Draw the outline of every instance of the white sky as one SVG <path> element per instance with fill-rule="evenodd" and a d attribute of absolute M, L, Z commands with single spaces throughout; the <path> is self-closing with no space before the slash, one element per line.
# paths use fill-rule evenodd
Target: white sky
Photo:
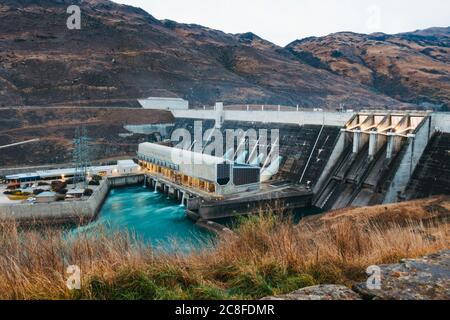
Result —
<path fill-rule="evenodd" d="M 119 3 L 127 4 L 142 8 L 158 19 L 168 19 L 184 23 L 195 23 L 229 33 L 242 33 L 250 31 L 267 40 L 283 46 L 295 40 L 310 36 L 321 36 L 340 31 L 350 31 L 362 33 L 382 32 L 389 33 L 398 33 L 438 26 L 443 27 L 450 26 L 450 0 L 445 0 L 113 0 Z"/>

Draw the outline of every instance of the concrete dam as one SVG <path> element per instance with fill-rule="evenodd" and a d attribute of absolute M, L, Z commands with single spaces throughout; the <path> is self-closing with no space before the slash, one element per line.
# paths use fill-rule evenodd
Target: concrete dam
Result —
<path fill-rule="evenodd" d="M 211 110 L 172 110 L 175 120 L 173 130 L 183 128 L 195 136 L 194 127 L 200 123 L 203 131 L 214 128 L 226 136 L 227 130 L 241 130 L 245 133 L 251 129 L 279 130 L 278 144 L 279 148 L 279 164 L 277 172 L 261 184 L 283 185 L 293 190 L 299 188 L 311 192 L 311 205 L 327 210 L 333 210 L 351 206 L 364 206 L 396 202 L 439 194 L 449 194 L 450 168 L 450 115 L 445 113 L 386 111 L 366 111 L 355 113 L 335 112 L 273 111 L 224 110 L 220 105 Z M 238 161 L 246 163 L 252 162 L 251 156 L 253 152 L 246 140 L 241 146 L 245 151 Z M 235 149 L 240 147 L 239 141 L 235 141 Z M 212 219 L 215 215 L 208 215 L 205 219 Z M 193 211 L 199 211 L 198 204 Z M 271 200 L 277 200 L 276 194 Z M 207 142 L 201 147 L 206 148 Z M 261 136 L 256 136 L 258 142 Z M 205 206 L 212 204 L 207 202 Z"/>
<path fill-rule="evenodd" d="M 390 203 L 450 193 L 450 114 L 413 111 L 387 111 L 335 112 L 288 110 L 228 110 L 220 103 L 213 110 L 182 109 L 172 110 L 174 122 L 146 126 L 128 126 L 130 133 L 143 132 L 159 139 L 156 143 L 146 142 L 140 143 L 134 160 L 119 161 L 117 166 L 90 167 L 88 176 L 103 175 L 109 188 L 94 190 L 92 197 L 84 197 L 85 201 L 76 201 L 64 195 L 64 201 L 56 201 L 56 194 L 42 192 L 50 199 L 39 197 L 39 201 L 48 203 L 8 202 L 0 207 L 0 216 L 22 218 L 44 217 L 40 212 L 48 212 L 53 217 L 71 218 L 73 213 L 81 213 L 91 219 L 96 217 L 109 190 L 116 186 L 138 184 L 154 193 L 160 192 L 182 207 L 188 217 L 208 229 L 214 228 L 213 221 L 257 213 L 263 210 L 301 212 L 311 210 L 325 211 Z M 25 185 L 33 187 L 43 180 L 50 187 L 48 180 L 69 180 L 74 174 L 74 167 L 33 172 L 17 173 L 5 177 L 11 185 Z M 190 137 L 189 141 L 180 142 L 179 131 Z M 190 161 L 175 161 L 174 156 L 178 153 Z M 150 200 L 143 196 L 142 201 Z M 213 143 L 215 148 L 209 149 Z"/>

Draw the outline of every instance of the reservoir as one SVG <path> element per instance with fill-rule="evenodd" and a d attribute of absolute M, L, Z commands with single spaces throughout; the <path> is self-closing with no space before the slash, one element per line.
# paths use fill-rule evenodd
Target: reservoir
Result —
<path fill-rule="evenodd" d="M 117 188 L 111 190 L 102 208 L 96 221 L 78 230 L 80 232 L 88 232 L 98 226 L 103 226 L 112 231 L 127 231 L 136 234 L 137 238 L 142 240 L 147 244 L 151 245 L 156 249 L 167 251 L 180 251 L 185 252 L 206 247 L 210 244 L 212 238 L 212 234 L 197 226 L 185 216 L 185 208 L 162 193 L 156 193 L 151 190 L 142 186 L 135 186 L 131 187 Z"/>

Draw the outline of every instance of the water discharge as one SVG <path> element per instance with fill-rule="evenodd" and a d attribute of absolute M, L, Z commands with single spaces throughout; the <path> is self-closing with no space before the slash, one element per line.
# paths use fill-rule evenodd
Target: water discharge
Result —
<path fill-rule="evenodd" d="M 119 188 L 111 191 L 100 212 L 98 219 L 93 223 L 78 230 L 80 232 L 88 232 L 98 226 L 105 226 L 107 230 L 118 231 L 124 230 L 136 233 L 139 238 L 156 248 L 168 251 L 180 250 L 184 252 L 205 247 L 212 236 L 210 233 L 200 228 L 185 216 L 185 208 L 180 206 L 180 203 L 170 199 L 163 193 L 155 193 L 150 190 L 142 188 L 142 186 L 137 186 L 133 187 Z"/>

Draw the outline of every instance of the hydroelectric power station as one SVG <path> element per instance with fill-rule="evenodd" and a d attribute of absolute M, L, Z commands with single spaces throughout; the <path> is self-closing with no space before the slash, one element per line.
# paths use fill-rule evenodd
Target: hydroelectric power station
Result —
<path fill-rule="evenodd" d="M 267 110 L 263 105 L 259 108 L 225 108 L 218 102 L 213 108 L 193 109 L 166 106 L 159 108 L 154 100 L 151 104 L 146 104 L 146 108 L 169 109 L 175 118 L 172 124 L 153 125 L 144 129 L 156 131 L 162 140 L 157 143 L 143 143 L 139 145 L 134 162 L 121 162 L 118 167 L 97 168 L 91 174 L 103 173 L 104 179 L 91 195 L 79 202 L 37 203 L 0 203 L 0 215 L 1 219 L 18 218 L 26 220 L 53 216 L 62 221 L 69 216 L 83 216 L 88 220 L 96 217 L 110 189 L 121 185 L 140 184 L 151 190 L 162 192 L 184 206 L 187 216 L 202 226 L 215 231 L 220 228 L 213 220 L 256 213 L 262 210 L 293 210 L 315 206 L 325 211 L 352 206 L 366 206 L 450 193 L 450 115 L 446 113 L 375 110 L 356 112 L 301 111 L 296 108 Z M 19 183 L 44 178 L 38 173 L 25 172 L 14 174 L 10 172 L 5 179 L 11 183 Z M 180 146 L 179 141 L 172 140 L 176 131 L 182 129 L 194 139 Z M 64 179 L 72 173 L 67 168 L 54 171 Z M 224 152 L 205 153 L 212 142 Z M 231 131 L 231 144 L 228 138 Z"/>

